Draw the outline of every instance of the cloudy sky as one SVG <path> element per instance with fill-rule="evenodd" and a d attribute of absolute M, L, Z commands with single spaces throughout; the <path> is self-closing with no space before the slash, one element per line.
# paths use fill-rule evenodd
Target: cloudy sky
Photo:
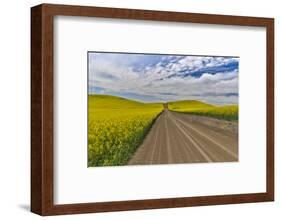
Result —
<path fill-rule="evenodd" d="M 214 104 L 238 104 L 238 77 L 239 59 L 235 57 L 191 56 L 140 54 L 108 53 L 88 52 L 88 58 L 89 64 L 88 89 L 90 94 L 106 94 L 113 95 L 145 102 L 162 102 L 180 100 L 199 100 Z"/>

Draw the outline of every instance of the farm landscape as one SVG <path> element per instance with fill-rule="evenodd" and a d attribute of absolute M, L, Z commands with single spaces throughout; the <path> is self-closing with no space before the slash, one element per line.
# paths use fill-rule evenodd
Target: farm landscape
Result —
<path fill-rule="evenodd" d="M 238 59 L 230 57 L 205 57 L 140 54 L 97 53 L 93 52 L 88 55 L 89 62 L 88 101 L 88 167 L 130 165 L 169 164 L 186 163 L 225 162 L 238 161 L 238 115 L 239 111 L 238 104 Z M 171 63 L 167 62 L 163 66 L 158 65 L 165 59 L 172 59 L 174 65 L 185 59 L 187 65 L 182 65 L 170 72 Z M 207 78 L 203 84 L 201 95 L 199 90 L 201 85 L 197 83 L 203 78 Z M 196 66 L 202 67 L 197 71 Z M 161 67 L 157 69 L 157 65 Z"/>

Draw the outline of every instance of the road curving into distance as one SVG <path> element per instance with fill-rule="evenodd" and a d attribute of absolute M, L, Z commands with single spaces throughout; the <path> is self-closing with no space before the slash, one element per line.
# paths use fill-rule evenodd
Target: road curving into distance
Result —
<path fill-rule="evenodd" d="M 229 162 L 238 161 L 238 126 L 236 122 L 231 122 L 205 117 L 169 111 L 166 107 L 159 117 L 158 117 L 144 141 L 133 156 L 128 163 L 130 165 L 165 164 L 186 163 L 219 162 Z"/>

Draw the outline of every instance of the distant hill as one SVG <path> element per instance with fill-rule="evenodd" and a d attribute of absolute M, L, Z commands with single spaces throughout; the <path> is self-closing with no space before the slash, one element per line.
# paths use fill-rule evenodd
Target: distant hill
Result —
<path fill-rule="evenodd" d="M 133 100 L 127 99 L 120 97 L 110 95 L 106 95 L 94 94 L 93 95 L 89 95 L 88 98 L 89 108 L 102 109 L 127 109 L 146 108 L 151 108 L 155 107 L 158 108 L 163 106 L 162 103 L 144 103 Z"/>
<path fill-rule="evenodd" d="M 211 117 L 227 120 L 234 121 L 238 121 L 238 114 L 239 112 L 238 105 L 233 105 L 217 106 L 205 103 L 201 101 L 193 100 L 183 100 L 185 101 L 181 101 L 169 102 L 168 105 L 169 110 L 174 111 L 185 113 L 193 114 Z"/>
<path fill-rule="evenodd" d="M 210 107 L 214 107 L 213 105 L 205 103 L 201 101 L 195 100 L 184 100 L 180 101 L 168 102 L 168 106 L 170 110 L 183 110 L 200 109 Z"/>
<path fill-rule="evenodd" d="M 205 103 L 201 101 L 195 100 L 182 100 L 180 101 L 168 102 L 168 109 L 174 111 L 191 114 L 202 115 L 221 119 L 238 121 L 238 105 L 233 105 L 217 106 Z M 137 109 L 141 111 L 145 110 L 154 109 L 164 109 L 163 103 L 144 103 L 120 97 L 108 95 L 93 94 L 88 96 L 89 111 L 92 112 L 94 109 L 99 111 L 112 110 L 117 110 L 119 109 L 124 111 L 130 109 Z"/>

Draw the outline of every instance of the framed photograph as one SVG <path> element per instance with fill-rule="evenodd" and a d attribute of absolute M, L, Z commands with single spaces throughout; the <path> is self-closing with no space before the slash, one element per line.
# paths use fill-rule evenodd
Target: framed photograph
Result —
<path fill-rule="evenodd" d="M 31 211 L 41 215 L 52 215 L 194 206 L 274 201 L 274 18 L 268 18 L 127 9 L 61 5 L 43 4 L 31 8 L 31 200 Z"/>

